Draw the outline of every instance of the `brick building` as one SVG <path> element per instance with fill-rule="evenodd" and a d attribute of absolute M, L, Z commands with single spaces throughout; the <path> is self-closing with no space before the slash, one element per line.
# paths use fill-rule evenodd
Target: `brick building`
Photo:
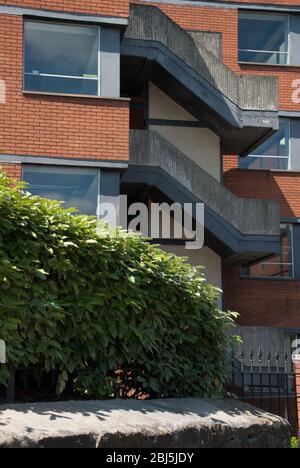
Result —
<path fill-rule="evenodd" d="M 205 248 L 186 252 L 183 239 L 159 239 L 166 250 L 189 256 L 191 263 L 205 265 L 208 280 L 223 290 L 222 306 L 239 312 L 240 332 L 249 344 L 259 335 L 263 347 L 286 347 L 300 332 L 300 0 L 235 0 L 148 0 L 129 2 L 125 0 L 64 0 L 58 1 L 0 0 L 0 165 L 11 177 L 26 180 L 32 193 L 59 199 L 87 214 L 99 214 L 99 207 L 105 198 L 126 194 L 130 202 L 172 201 L 182 203 L 205 203 Z"/>

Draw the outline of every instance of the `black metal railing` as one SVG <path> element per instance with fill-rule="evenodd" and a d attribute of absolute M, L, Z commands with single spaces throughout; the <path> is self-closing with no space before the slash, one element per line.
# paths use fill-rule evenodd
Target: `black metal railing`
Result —
<path fill-rule="evenodd" d="M 96 399 L 97 395 L 92 394 L 88 396 L 82 387 L 82 379 L 93 376 L 94 379 L 103 378 L 102 374 L 94 363 L 90 365 L 75 369 L 74 372 L 69 375 L 62 393 L 58 393 L 58 386 L 60 371 L 56 370 L 45 371 L 45 368 L 37 366 L 17 367 L 9 366 L 10 376 L 6 386 L 0 384 L 0 403 L 21 403 L 51 401 L 77 399 L 75 400 L 90 399 Z M 153 392 L 146 394 L 138 380 L 138 376 L 143 374 L 144 370 L 143 368 L 133 366 L 129 368 L 124 367 L 111 370 L 108 374 L 112 379 L 112 392 L 118 398 L 135 398 L 144 397 L 157 398 L 157 394 Z"/>
<path fill-rule="evenodd" d="M 231 354 L 231 367 L 225 387 L 228 392 L 234 394 L 241 400 L 271 413 L 278 415 L 288 420 L 291 425 L 293 435 L 298 435 L 298 430 L 297 404 L 296 385 L 296 378 L 291 356 L 287 353 L 281 353 L 277 352 L 272 355 L 271 353 L 263 354 L 260 350 L 256 355 L 252 350 L 248 353 Z"/>
<path fill-rule="evenodd" d="M 53 371 L 47 372 L 44 369 L 36 367 L 21 367 L 16 369 L 10 365 L 9 367 L 10 377 L 7 382 L 7 385 L 0 385 L 0 403 L 30 402 L 31 401 L 45 401 L 57 398 L 56 389 L 58 373 Z"/>

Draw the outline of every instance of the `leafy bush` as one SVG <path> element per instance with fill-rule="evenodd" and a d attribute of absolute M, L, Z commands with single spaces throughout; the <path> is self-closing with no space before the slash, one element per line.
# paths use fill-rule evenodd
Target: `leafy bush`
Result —
<path fill-rule="evenodd" d="M 291 448 L 295 449 L 299 448 L 299 441 L 297 437 L 292 437 L 291 440 Z"/>
<path fill-rule="evenodd" d="M 0 338 L 6 341 L 9 361 L 15 366 L 42 366 L 47 372 L 53 369 L 58 370 L 57 392 L 63 392 L 67 384 L 82 395 L 97 397 L 137 396 L 138 392 L 162 396 L 217 395 L 225 373 L 225 351 L 227 347 L 226 328 L 233 325 L 234 314 L 220 311 L 217 306 L 217 290 L 206 284 L 200 270 L 192 267 L 183 259 L 166 253 L 139 236 L 117 231 L 113 237 L 107 227 L 103 226 L 101 236 L 97 235 L 95 218 L 85 216 L 74 216 L 74 211 L 63 209 L 60 203 L 22 193 L 20 183 L 13 187 L 4 174 L 0 174 Z M 4 365 L 0 370 L 0 382 L 7 382 L 8 370 Z"/>

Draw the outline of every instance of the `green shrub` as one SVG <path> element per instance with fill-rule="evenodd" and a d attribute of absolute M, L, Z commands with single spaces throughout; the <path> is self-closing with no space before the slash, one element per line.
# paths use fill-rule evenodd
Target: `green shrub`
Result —
<path fill-rule="evenodd" d="M 9 361 L 15 366 L 41 366 L 47 371 L 54 369 L 60 371 L 56 389 L 60 394 L 70 382 L 73 390 L 87 396 L 99 397 L 136 396 L 139 391 L 161 396 L 216 395 L 225 374 L 225 351 L 227 347 L 226 328 L 233 325 L 234 314 L 220 311 L 217 306 L 217 290 L 206 284 L 200 270 L 192 267 L 183 259 L 166 253 L 139 236 L 117 231 L 113 237 L 107 227 L 102 226 L 103 235 L 99 237 L 96 232 L 96 219 L 84 216 L 74 216 L 74 211 L 63 209 L 60 203 L 22 193 L 19 183 L 14 188 L 4 175 L 0 173 L 0 338 L 6 341 Z M 7 382 L 8 372 L 6 366 L 0 368 L 0 382 Z"/>
<path fill-rule="evenodd" d="M 299 441 L 297 437 L 292 437 L 291 440 L 291 448 L 295 449 L 299 448 Z"/>

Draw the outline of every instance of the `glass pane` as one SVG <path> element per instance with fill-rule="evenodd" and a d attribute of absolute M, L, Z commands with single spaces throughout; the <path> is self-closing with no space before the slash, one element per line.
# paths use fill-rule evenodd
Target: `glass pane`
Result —
<path fill-rule="evenodd" d="M 290 155 L 291 153 L 290 162 L 290 169 L 294 171 L 300 172 L 300 119 L 290 119 L 290 131 L 291 137 L 290 135 L 291 144 Z"/>
<path fill-rule="evenodd" d="M 75 169 L 71 168 L 35 167 L 24 166 L 23 178 L 29 185 L 28 190 L 32 195 L 36 195 L 55 200 L 63 201 L 65 207 L 72 207 L 76 208 L 82 213 L 90 215 L 96 215 L 98 195 L 98 170 Z"/>
<path fill-rule="evenodd" d="M 56 92 L 69 94 L 98 95 L 98 80 L 86 80 L 70 78 L 50 77 L 27 75 L 25 75 L 24 80 L 25 89 L 28 91 L 53 92 L 54 93 Z"/>
<path fill-rule="evenodd" d="M 83 78 L 98 78 L 98 59 L 99 37 L 99 29 L 94 27 L 90 27 L 51 23 L 26 21 L 24 34 L 25 44 L 25 89 L 33 90 L 36 87 L 48 85 L 46 81 L 40 75 L 50 75 Z M 67 80 L 56 81 L 57 89 L 54 91 L 61 92 L 66 92 Z M 79 94 L 81 91 L 80 79 L 76 82 L 71 80 L 70 87 L 76 88 L 77 84 Z M 40 80 L 43 80 L 43 84 L 39 85 Z"/>
<path fill-rule="evenodd" d="M 289 157 L 289 121 L 285 119 L 284 121 L 283 118 L 280 122 L 279 130 L 269 139 L 260 146 L 255 150 L 255 155 L 281 156 Z"/>
<path fill-rule="evenodd" d="M 251 265 L 247 267 L 242 270 L 242 274 L 247 276 L 260 277 L 286 277 L 290 278 L 293 277 L 293 268 L 292 225 L 281 225 L 281 254 L 273 257 L 263 262 L 258 263 Z"/>
<path fill-rule="evenodd" d="M 239 167 L 245 169 L 249 169 L 272 170 L 284 170 L 284 171 L 289 169 L 289 158 L 269 158 L 271 157 L 266 158 L 262 157 L 249 156 L 245 158 L 240 158 Z"/>
<path fill-rule="evenodd" d="M 243 62 L 266 63 L 272 65 L 286 65 L 288 62 L 288 54 L 284 53 L 264 52 L 253 51 L 243 50 L 239 49 L 238 61 Z"/>
<path fill-rule="evenodd" d="M 281 118 L 279 130 L 270 138 L 256 149 L 254 154 L 252 154 L 244 158 L 239 158 L 239 168 L 256 169 L 266 169 L 289 170 L 290 141 L 289 120 Z"/>
<path fill-rule="evenodd" d="M 282 262 L 287 263 L 293 263 L 292 239 L 292 226 L 290 225 L 282 225 L 281 228 L 281 236 L 282 256 Z"/>
<path fill-rule="evenodd" d="M 258 264 L 250 267 L 248 275 L 258 277 L 289 277 L 293 276 L 290 273 L 291 268 L 289 265 L 280 263 L 280 257 L 275 257 L 271 259 L 274 263 L 269 262 Z"/>
<path fill-rule="evenodd" d="M 288 63 L 288 56 L 283 52 L 288 52 L 287 25 L 288 18 L 284 15 L 254 14 L 240 14 L 239 19 L 239 60 L 241 61 L 276 64 L 284 64 Z"/>

